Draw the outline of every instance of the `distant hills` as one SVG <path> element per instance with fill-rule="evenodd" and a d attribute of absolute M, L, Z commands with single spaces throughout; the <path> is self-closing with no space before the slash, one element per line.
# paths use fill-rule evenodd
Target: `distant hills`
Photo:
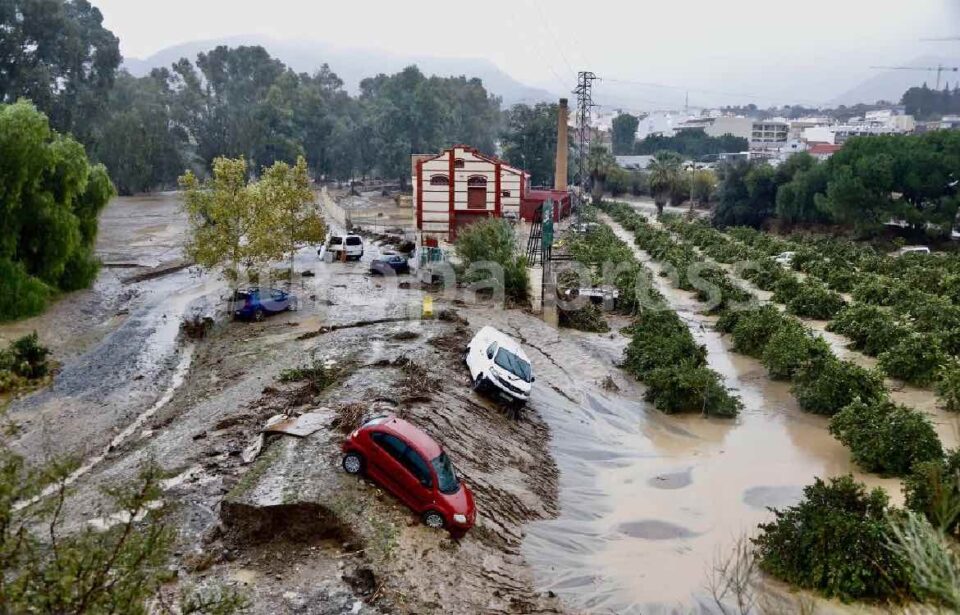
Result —
<path fill-rule="evenodd" d="M 859 103 L 872 103 L 882 100 L 890 101 L 895 103 L 899 102 L 904 92 L 912 87 L 919 86 L 926 82 L 929 87 L 934 88 L 936 84 L 936 71 L 908 70 L 877 70 L 875 75 L 830 101 L 833 106 L 842 105 L 850 106 Z M 960 59 L 956 58 L 929 56 L 922 56 L 905 63 L 901 66 L 920 67 L 935 67 L 939 65 L 946 67 L 960 67 Z M 946 81 L 952 87 L 960 81 L 960 72 L 946 72 L 942 73 L 941 89 Z"/>
<path fill-rule="evenodd" d="M 553 101 L 555 96 L 545 90 L 523 84 L 512 78 L 493 63 L 486 59 L 401 56 L 382 51 L 369 49 L 348 49 L 330 45 L 317 41 L 293 40 L 280 40 L 263 36 L 248 35 L 189 42 L 165 48 L 145 59 L 125 58 L 123 65 L 134 76 L 143 76 L 156 67 L 168 67 L 184 56 L 194 62 L 198 53 L 212 49 L 219 45 L 235 46 L 246 45 L 259 45 L 297 72 L 313 72 L 325 63 L 342 79 L 348 91 L 357 93 L 361 79 L 381 73 L 395 73 L 414 63 L 427 75 L 479 77 L 488 91 L 502 98 L 504 105 Z"/>

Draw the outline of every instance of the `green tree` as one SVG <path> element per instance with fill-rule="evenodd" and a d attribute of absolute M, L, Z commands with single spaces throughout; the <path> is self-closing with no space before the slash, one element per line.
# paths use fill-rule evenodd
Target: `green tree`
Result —
<path fill-rule="evenodd" d="M 592 199 L 594 204 L 599 203 L 602 198 L 605 182 L 607 177 L 613 170 L 617 168 L 614 156 L 603 145 L 593 145 L 591 148 L 587 158 L 587 169 L 590 177 L 592 190 Z"/>
<path fill-rule="evenodd" d="M 700 169 L 693 172 L 690 178 L 690 195 L 692 200 L 696 201 L 699 205 L 703 206 L 707 204 L 713 196 L 717 188 L 718 183 L 716 175 L 713 171 L 706 169 Z"/>
<path fill-rule="evenodd" d="M 767 163 L 755 164 L 742 161 L 736 161 L 722 165 L 720 169 L 720 187 L 718 193 L 718 202 L 713 217 L 713 224 L 718 227 L 735 226 L 747 226 L 758 227 L 774 213 L 777 188 L 775 171 Z"/>
<path fill-rule="evenodd" d="M 266 262 L 278 253 L 274 236 L 275 230 L 272 224 L 274 217 L 270 202 L 257 196 L 257 188 L 247 182 L 247 165 L 243 159 L 218 158 L 214 161 L 212 179 L 202 183 L 191 171 L 180 178 L 180 185 L 184 193 L 184 210 L 188 217 L 189 228 L 186 252 L 198 264 L 207 268 L 225 266 L 226 275 L 233 283 L 237 282 L 244 267 L 253 267 Z"/>
<path fill-rule="evenodd" d="M 326 228 L 322 214 L 317 209 L 313 192 L 310 185 L 306 160 L 300 156 L 296 165 L 292 167 L 283 162 L 277 162 L 269 168 L 264 169 L 261 179 L 256 185 L 256 199 L 260 202 L 256 209 L 265 211 L 274 218 L 269 224 L 273 228 L 279 230 L 277 245 L 281 256 L 289 256 L 291 281 L 294 274 L 294 260 L 297 250 L 306 245 L 322 243 L 326 236 Z"/>
<path fill-rule="evenodd" d="M 108 106 L 110 119 L 102 127 L 93 151 L 95 157 L 106 166 L 120 194 L 131 194 L 175 185 L 178 176 L 188 164 L 188 134 L 182 127 L 174 122 L 171 113 L 175 94 L 169 87 L 169 70 L 156 68 L 149 76 L 137 79 L 122 71 L 109 95 Z"/>
<path fill-rule="evenodd" d="M 553 185 L 555 170 L 555 156 L 557 140 L 557 123 L 558 105 L 541 103 L 533 107 L 521 104 L 513 106 L 506 114 L 505 128 L 502 137 L 503 156 L 507 162 L 530 173 L 532 185 Z"/>
<path fill-rule="evenodd" d="M 650 191 L 654 198 L 658 216 L 662 214 L 665 206 L 672 194 L 677 188 L 681 180 L 681 160 L 680 156 L 671 152 L 661 151 L 656 154 L 648 167 L 648 182 Z"/>
<path fill-rule="evenodd" d="M 639 117 L 625 113 L 621 113 L 614 118 L 612 122 L 612 130 L 611 132 L 613 155 L 629 155 L 633 153 L 639 121 Z"/>
<path fill-rule="evenodd" d="M 94 252 L 99 213 L 115 192 L 103 165 L 90 165 L 82 146 L 71 138 L 62 136 L 51 130 L 47 118 L 26 101 L 11 105 L 0 105 L 0 245 L 0 288 L 13 293 L 22 292 L 26 296 L 14 296 L 0 291 L 0 320 L 12 319 L 38 313 L 53 290 L 72 290 L 89 286 L 96 276 L 98 265 Z"/>
<path fill-rule="evenodd" d="M 96 127 L 105 114 L 107 101 L 121 58 L 118 39 L 102 25 L 103 19 L 100 11 L 86 0 L 4 0 L 0 5 L 0 103 L 15 103 L 20 98 L 29 99 L 48 116 L 54 129 L 63 133 L 72 133 L 81 143 L 90 144 L 94 141 Z"/>

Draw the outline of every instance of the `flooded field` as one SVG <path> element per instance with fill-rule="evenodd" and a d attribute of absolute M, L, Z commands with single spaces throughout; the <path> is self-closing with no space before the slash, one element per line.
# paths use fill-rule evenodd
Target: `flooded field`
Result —
<path fill-rule="evenodd" d="M 770 381 L 759 362 L 734 353 L 698 309 L 691 294 L 671 288 L 664 278 L 655 277 L 661 292 L 684 319 L 699 342 L 707 346 L 709 366 L 724 376 L 725 384 L 742 398 L 745 411 L 734 421 L 660 414 L 642 401 L 640 387 L 624 383 L 619 394 L 579 385 L 576 407 L 545 408 L 541 410 L 553 433 L 552 447 L 561 471 L 560 514 L 557 519 L 531 525 L 525 551 L 542 586 L 558 593 L 571 608 L 594 612 L 627 613 L 709 611 L 712 600 L 705 588 L 714 558 L 727 553 L 740 533 L 754 534 L 757 524 L 773 517 L 766 508 L 793 505 L 812 479 L 850 473 L 871 486 L 883 486 L 896 502 L 900 499 L 899 481 L 860 473 L 851 462 L 849 452 L 827 432 L 827 419 L 801 412 L 785 384 Z M 552 361 L 580 366 L 561 349 L 569 345 L 587 346 L 595 357 L 619 358 L 627 339 L 564 333 L 560 337 L 581 337 L 552 346 Z M 631 234 L 616 226 L 619 236 L 633 246 Z M 638 251 L 638 255 L 654 272 L 659 269 Z"/>

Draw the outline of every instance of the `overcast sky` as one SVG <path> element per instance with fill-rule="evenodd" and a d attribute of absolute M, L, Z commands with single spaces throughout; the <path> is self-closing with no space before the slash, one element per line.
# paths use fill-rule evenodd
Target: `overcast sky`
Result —
<path fill-rule="evenodd" d="M 816 102 L 826 100 L 873 74 L 870 65 L 902 64 L 924 55 L 960 57 L 960 42 L 922 42 L 920 38 L 960 36 L 960 0 L 722 0 L 646 1 L 598 0 L 576 3 L 566 0 L 488 0 L 484 2 L 368 0 L 92 0 L 104 13 L 106 25 L 120 37 L 124 56 L 142 58 L 175 43 L 240 34 L 265 34 L 278 37 L 307 38 L 347 47 L 376 48 L 398 54 L 487 58 L 524 83 L 567 92 L 575 82 L 577 69 L 590 69 L 607 80 L 597 85 L 597 91 L 635 88 L 651 98 L 679 98 L 689 88 L 691 98 L 719 91 L 736 93 L 749 103 L 749 96 Z"/>

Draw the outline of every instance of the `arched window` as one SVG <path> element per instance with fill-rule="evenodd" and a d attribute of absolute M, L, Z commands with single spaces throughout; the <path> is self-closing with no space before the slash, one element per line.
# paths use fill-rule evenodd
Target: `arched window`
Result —
<path fill-rule="evenodd" d="M 433 175 L 430 179 L 430 186 L 449 186 L 449 178 L 445 175 Z"/>
<path fill-rule="evenodd" d="M 485 187 L 487 184 L 487 179 L 483 176 L 471 176 L 468 180 L 468 187 Z"/>

